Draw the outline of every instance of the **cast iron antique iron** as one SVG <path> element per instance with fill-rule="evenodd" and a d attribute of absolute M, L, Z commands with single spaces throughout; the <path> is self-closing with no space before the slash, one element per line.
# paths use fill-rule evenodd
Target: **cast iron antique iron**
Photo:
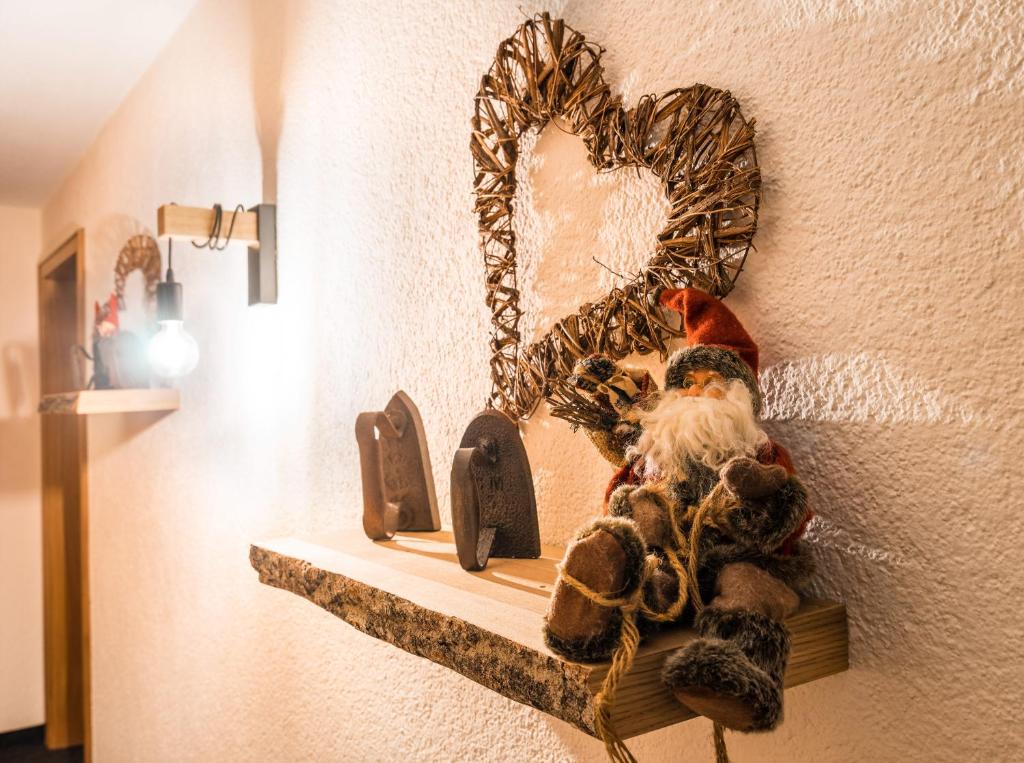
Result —
<path fill-rule="evenodd" d="M 475 416 L 465 432 L 453 462 L 451 477 L 451 492 L 453 527 L 459 561 L 463 568 L 471 571 L 484 569 L 490 557 L 521 558 L 538 558 L 541 552 L 536 503 L 529 461 L 516 424 L 509 416 L 495 409 L 488 409 Z"/>
<path fill-rule="evenodd" d="M 389 539 L 398 531 L 436 531 L 440 529 L 440 521 L 425 434 L 418 410 L 407 394 L 398 390 L 383 411 L 361 413 L 357 418 L 355 430 L 359 449 L 364 503 L 363 526 L 366 535 L 373 540 Z"/>

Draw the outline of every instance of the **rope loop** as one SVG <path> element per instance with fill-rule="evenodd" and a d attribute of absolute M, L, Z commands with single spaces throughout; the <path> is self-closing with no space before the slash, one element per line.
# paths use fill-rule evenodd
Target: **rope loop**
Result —
<path fill-rule="evenodd" d="M 676 504 L 669 508 L 669 524 L 677 547 L 685 550 L 686 564 L 675 550 L 667 548 L 663 550 L 679 581 L 676 600 L 663 612 L 652 610 L 644 601 L 644 590 L 662 562 L 654 553 L 645 556 L 640 580 L 634 591 L 628 595 L 600 593 L 567 572 L 564 562 L 557 564 L 558 582 L 565 582 L 591 602 L 602 607 L 621 610 L 622 626 L 619 643 L 613 653 L 610 666 L 594 701 L 594 726 L 596 734 L 604 743 L 608 757 L 614 763 L 638 763 L 614 727 L 611 717 L 615 698 L 621 680 L 632 667 L 640 641 L 637 619 L 638 613 L 655 622 L 671 622 L 677 620 L 691 600 L 697 613 L 704 609 L 697 578 L 699 545 L 704 527 L 714 522 L 710 518 L 714 508 L 722 501 L 724 487 L 719 483 L 703 500 L 699 506 L 688 506 L 685 519 L 690 521 L 689 533 L 685 534 L 680 526 Z M 715 723 L 713 737 L 717 763 L 729 763 L 722 725 Z"/>

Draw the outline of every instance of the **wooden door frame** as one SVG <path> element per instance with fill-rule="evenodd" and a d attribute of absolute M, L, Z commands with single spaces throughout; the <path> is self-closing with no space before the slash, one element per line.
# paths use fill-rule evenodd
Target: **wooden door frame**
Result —
<path fill-rule="evenodd" d="M 45 739 L 48 749 L 83 744 L 87 762 L 91 757 L 91 692 L 88 551 L 87 419 L 83 415 L 46 417 L 41 423 L 43 557 L 44 599 Z M 74 280 L 73 341 L 85 345 L 85 234 L 80 228 L 38 265 L 40 389 L 43 394 L 67 390 L 49 388 L 67 384 L 71 347 L 61 346 L 60 331 L 70 328 L 49 326 L 48 309 L 53 300 L 54 281 Z M 76 477 L 77 506 L 69 510 L 64 500 L 65 493 L 47 479 L 59 475 L 65 480 Z M 71 463 L 64 462 L 65 447 L 74 455 Z"/>

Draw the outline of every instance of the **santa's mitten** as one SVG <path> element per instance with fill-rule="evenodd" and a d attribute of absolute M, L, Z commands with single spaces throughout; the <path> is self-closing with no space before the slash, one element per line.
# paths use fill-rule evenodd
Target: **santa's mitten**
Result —
<path fill-rule="evenodd" d="M 710 607 L 704 609 L 698 619 L 699 637 L 666 659 L 661 678 L 677 699 L 688 708 L 728 728 L 739 731 L 764 731 L 774 729 L 782 719 L 783 703 L 783 677 L 790 649 L 790 638 L 785 626 L 764 615 L 747 610 L 726 610 Z"/>
<path fill-rule="evenodd" d="M 647 550 L 634 523 L 624 518 L 607 517 L 595 521 L 583 529 L 567 549 L 560 574 L 545 617 L 543 632 L 545 642 L 551 650 L 563 657 L 575 661 L 594 661 L 608 658 L 619 643 L 623 620 L 622 607 L 609 602 L 631 600 L 641 583 Z"/>
<path fill-rule="evenodd" d="M 617 417 L 623 416 L 643 397 L 657 388 L 647 371 L 640 369 L 622 367 L 608 356 L 596 354 L 585 357 L 577 362 L 568 380 L 571 385 L 595 400 L 609 407 Z"/>
<path fill-rule="evenodd" d="M 633 520 L 640 532 L 641 537 L 648 547 L 656 547 L 663 548 L 669 543 L 671 534 L 669 520 L 670 500 L 663 487 L 655 484 L 649 485 L 622 485 L 615 489 L 609 498 L 608 511 L 610 515 L 624 517 Z"/>
<path fill-rule="evenodd" d="M 775 551 L 800 525 L 807 515 L 807 493 L 796 476 L 788 475 L 780 465 L 764 465 L 750 458 L 733 458 L 721 469 L 722 483 L 737 501 L 715 517 L 715 522 L 737 542 L 767 553 Z"/>
<path fill-rule="evenodd" d="M 783 467 L 775 464 L 767 465 L 747 457 L 736 457 L 731 459 L 722 467 L 720 475 L 725 486 L 739 499 L 762 500 L 777 492 L 785 483 L 788 475 Z"/>
<path fill-rule="evenodd" d="M 566 380 L 568 390 L 562 402 L 553 406 L 553 412 L 581 426 L 603 456 L 616 466 L 622 466 L 626 460 L 626 449 L 640 435 L 634 409 L 648 403 L 657 386 L 648 371 L 620 366 L 608 356 L 596 354 L 579 360 Z"/>

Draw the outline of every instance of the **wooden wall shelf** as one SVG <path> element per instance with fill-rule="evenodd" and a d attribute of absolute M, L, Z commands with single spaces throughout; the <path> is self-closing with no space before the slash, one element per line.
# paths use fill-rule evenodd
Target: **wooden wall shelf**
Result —
<path fill-rule="evenodd" d="M 159 388 L 152 389 L 85 390 L 43 395 L 38 409 L 41 414 L 75 414 L 79 415 L 178 410 L 180 406 L 180 392 L 176 389 Z"/>
<path fill-rule="evenodd" d="M 543 645 L 541 623 L 556 576 L 555 564 L 561 559 L 562 549 L 546 547 L 540 560 L 492 559 L 484 571 L 469 574 L 460 567 L 451 533 L 399 533 L 392 541 L 371 542 L 357 529 L 311 541 L 284 539 L 251 545 L 250 560 L 261 582 L 300 595 L 367 634 L 445 666 L 505 696 L 548 713 L 593 736 L 593 699 L 607 671 L 608 663 L 587 665 L 563 661 Z M 642 645 L 632 669 L 620 685 L 613 721 L 624 739 L 695 717 L 660 684 L 659 674 L 664 657 L 695 636 L 692 629 L 666 630 Z M 848 669 L 846 610 L 840 603 L 809 601 L 787 621 L 794 644 L 786 676 L 787 688 Z"/>

